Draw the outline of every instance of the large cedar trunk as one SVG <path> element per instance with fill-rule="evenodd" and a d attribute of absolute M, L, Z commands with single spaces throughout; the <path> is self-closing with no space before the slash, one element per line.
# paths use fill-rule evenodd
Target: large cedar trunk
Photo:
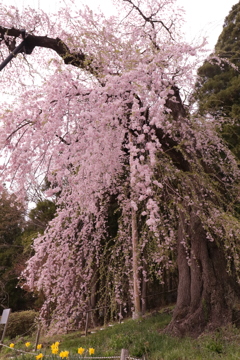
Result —
<path fill-rule="evenodd" d="M 178 260 L 179 279 L 177 301 L 172 320 L 166 331 L 178 336 L 189 335 L 196 337 L 205 330 L 213 330 L 232 322 L 232 312 L 237 292 L 237 284 L 232 276 L 228 275 L 226 260 L 220 246 L 216 241 L 210 242 L 206 237 L 206 233 L 203 228 L 199 219 L 192 210 L 187 226 L 183 214 L 180 213 L 178 235 Z M 184 240 L 187 233 L 188 237 L 188 245 L 184 244 Z"/>

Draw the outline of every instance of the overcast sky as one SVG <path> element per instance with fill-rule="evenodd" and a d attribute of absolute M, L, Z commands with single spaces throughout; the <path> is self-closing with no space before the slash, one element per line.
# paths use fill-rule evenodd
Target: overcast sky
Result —
<path fill-rule="evenodd" d="M 185 8 L 186 14 L 186 27 L 185 31 L 187 35 L 188 40 L 192 40 L 201 37 L 208 37 L 209 43 L 209 50 L 213 49 L 218 37 L 222 30 L 224 19 L 228 14 L 234 4 L 238 3 L 238 0 L 202 0 L 198 1 L 194 0 L 177 0 L 178 4 Z M 1 0 L 1 3 L 12 4 L 21 8 L 25 6 L 29 5 L 35 8 L 41 8 L 48 12 L 58 8 L 61 0 Z M 111 0 L 76 0 L 76 3 L 85 2 L 91 7 L 99 6 L 104 9 L 111 10 Z"/>
<path fill-rule="evenodd" d="M 190 0 L 177 0 L 177 3 L 185 8 L 186 14 L 186 32 L 189 39 L 197 38 L 200 36 L 204 37 L 208 37 L 209 45 L 210 48 L 213 49 L 221 32 L 225 17 L 227 16 L 233 6 L 239 2 L 238 0 L 202 0 L 198 1 Z"/>

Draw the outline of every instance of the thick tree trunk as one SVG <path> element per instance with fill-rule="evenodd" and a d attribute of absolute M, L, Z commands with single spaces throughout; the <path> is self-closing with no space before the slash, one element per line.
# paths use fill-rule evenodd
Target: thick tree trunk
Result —
<path fill-rule="evenodd" d="M 197 336 L 205 330 L 212 330 L 225 325 L 232 321 L 232 311 L 236 297 L 237 289 L 237 284 L 234 280 L 227 272 L 226 261 L 223 253 L 217 241 L 211 242 L 206 238 L 206 234 L 198 217 L 192 212 L 190 216 L 190 225 L 186 225 L 183 214 L 180 214 L 178 236 L 178 260 L 179 280 L 177 301 L 172 320 L 166 331 L 179 336 L 188 335 Z M 187 245 L 183 242 L 188 234 Z"/>

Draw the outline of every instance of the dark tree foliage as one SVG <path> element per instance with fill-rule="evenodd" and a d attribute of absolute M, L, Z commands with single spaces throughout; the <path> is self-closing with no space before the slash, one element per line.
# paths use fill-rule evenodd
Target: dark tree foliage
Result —
<path fill-rule="evenodd" d="M 21 289 L 16 287 L 21 269 L 20 265 L 23 261 L 23 248 L 21 242 L 21 237 L 25 224 L 25 211 L 23 205 L 17 202 L 15 194 L 9 194 L 5 189 L 0 196 L 0 306 L 3 307 L 7 306 L 12 308 L 14 310 L 22 310 L 26 305 L 26 301 L 25 292 Z"/>
<path fill-rule="evenodd" d="M 24 225 L 24 209 L 22 205 L 17 203 L 14 194 L 9 194 L 5 190 L 0 196 L 0 243 L 1 247 L 9 247 L 9 245 L 12 245 L 15 240 L 21 233 L 22 229 Z"/>
<path fill-rule="evenodd" d="M 200 112 L 203 114 L 208 113 L 214 116 L 223 117 L 231 119 L 225 124 L 221 130 L 222 136 L 228 143 L 230 147 L 237 156 L 240 157 L 240 90 L 240 1 L 232 7 L 232 9 L 229 14 L 225 19 L 222 32 L 219 37 L 215 47 L 215 53 L 219 59 L 206 60 L 202 66 L 198 69 L 198 79 L 196 86 L 195 98 L 198 102 Z"/>
<path fill-rule="evenodd" d="M 39 232 L 43 232 L 47 226 L 49 221 L 53 218 L 56 210 L 54 203 L 48 200 L 41 200 L 36 205 L 29 213 L 29 219 L 26 221 L 26 212 L 22 204 L 18 203 L 14 194 L 9 194 L 5 189 L 0 196 L 0 307 L 11 307 L 13 311 L 25 310 L 34 307 L 36 300 L 26 291 L 18 286 L 18 279 L 29 257 L 32 252 L 31 247 L 33 240 Z"/>
<path fill-rule="evenodd" d="M 43 232 L 46 228 L 48 224 L 54 217 L 56 211 L 56 207 L 55 203 L 49 200 L 45 199 L 45 200 L 38 201 L 35 208 L 32 209 L 29 213 L 29 226 L 34 228 L 40 232 Z"/>

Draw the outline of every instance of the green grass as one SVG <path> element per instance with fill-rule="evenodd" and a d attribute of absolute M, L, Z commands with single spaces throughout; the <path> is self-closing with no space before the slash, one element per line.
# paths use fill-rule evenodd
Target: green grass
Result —
<path fill-rule="evenodd" d="M 139 321 L 130 319 L 126 320 L 121 324 L 116 323 L 112 326 L 108 326 L 102 329 L 95 329 L 95 333 L 91 333 L 87 337 L 83 336 L 83 332 L 74 332 L 64 335 L 58 335 L 51 337 L 47 337 L 41 336 L 39 341 L 43 346 L 42 352 L 46 354 L 50 354 L 50 345 L 56 341 L 60 341 L 60 350 L 69 350 L 71 355 L 68 360 L 77 359 L 77 349 L 80 347 L 87 349 L 91 347 L 95 349 L 95 356 L 115 356 L 120 355 L 122 348 L 128 349 L 130 356 L 138 358 L 145 356 L 146 360 L 229 360 L 233 360 L 240 359 L 240 330 L 233 327 L 225 328 L 219 330 L 214 333 L 204 334 L 197 339 L 185 338 L 179 339 L 165 334 L 163 330 L 172 318 L 169 314 L 162 312 L 152 314 Z M 18 360 L 31 360 L 36 359 L 34 355 L 17 356 L 14 350 L 3 348 L 0 354 L 0 359 L 5 359 L 14 358 Z M 17 338 L 13 341 L 16 349 L 26 349 L 24 343 L 29 340 L 34 346 L 35 338 Z M 50 359 L 60 359 L 59 356 L 47 358 Z M 6 340 L 5 344 L 11 343 Z M 28 350 L 33 350 L 33 347 Z"/>

